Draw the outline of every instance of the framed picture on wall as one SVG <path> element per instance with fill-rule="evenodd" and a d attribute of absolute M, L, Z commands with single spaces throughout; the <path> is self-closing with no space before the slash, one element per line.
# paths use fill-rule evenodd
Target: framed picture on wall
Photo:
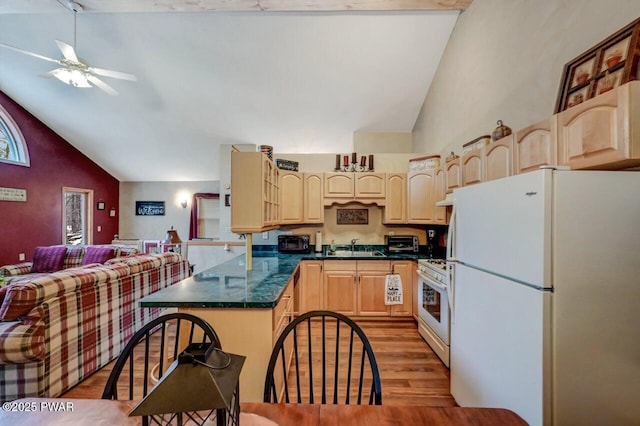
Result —
<path fill-rule="evenodd" d="M 615 88 L 622 84 L 640 78 L 638 67 L 638 60 L 640 56 L 640 19 L 637 19 L 571 61 L 564 66 L 563 74 L 556 104 L 555 114 Z"/>

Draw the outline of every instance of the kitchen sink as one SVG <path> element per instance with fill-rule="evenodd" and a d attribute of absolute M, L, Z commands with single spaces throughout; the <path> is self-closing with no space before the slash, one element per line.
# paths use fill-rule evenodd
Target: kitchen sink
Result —
<path fill-rule="evenodd" d="M 328 257 L 348 257 L 361 258 L 382 257 L 386 257 L 386 254 L 380 251 L 362 251 L 340 250 L 334 251 L 328 251 L 327 254 Z"/>

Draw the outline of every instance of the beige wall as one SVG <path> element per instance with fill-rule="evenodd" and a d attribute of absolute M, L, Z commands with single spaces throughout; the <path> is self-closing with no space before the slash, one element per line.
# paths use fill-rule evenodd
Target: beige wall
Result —
<path fill-rule="evenodd" d="M 463 144 L 484 134 L 491 134 L 498 118 L 515 131 L 553 115 L 564 64 L 568 62 L 640 16 L 640 0 L 474 0 L 470 8 L 461 14 L 447 46 L 414 128 L 413 152 L 437 152 L 445 154 L 452 150 L 459 154 Z"/>

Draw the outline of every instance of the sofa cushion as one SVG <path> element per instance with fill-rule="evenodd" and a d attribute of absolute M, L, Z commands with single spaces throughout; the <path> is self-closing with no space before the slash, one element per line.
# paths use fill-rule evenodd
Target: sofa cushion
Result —
<path fill-rule="evenodd" d="M 78 267 L 82 265 L 85 251 L 85 247 L 81 246 L 67 246 L 67 250 L 65 256 L 64 262 L 63 269 L 73 268 Z"/>
<path fill-rule="evenodd" d="M 88 246 L 86 249 L 83 261 L 82 262 L 82 267 L 94 263 L 104 263 L 108 260 L 114 257 L 116 251 L 114 247 L 104 246 L 106 247 L 96 246 Z"/>
<path fill-rule="evenodd" d="M 46 247 L 36 247 L 31 272 L 55 272 L 63 269 L 65 255 L 67 250 L 66 246 L 50 246 Z"/>

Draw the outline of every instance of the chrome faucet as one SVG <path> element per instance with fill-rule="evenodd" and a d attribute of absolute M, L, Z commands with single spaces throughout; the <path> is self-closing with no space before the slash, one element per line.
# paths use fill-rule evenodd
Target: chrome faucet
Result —
<path fill-rule="evenodd" d="M 355 250 L 355 244 L 358 239 L 359 238 L 355 238 L 351 240 L 351 251 L 354 252 Z"/>

